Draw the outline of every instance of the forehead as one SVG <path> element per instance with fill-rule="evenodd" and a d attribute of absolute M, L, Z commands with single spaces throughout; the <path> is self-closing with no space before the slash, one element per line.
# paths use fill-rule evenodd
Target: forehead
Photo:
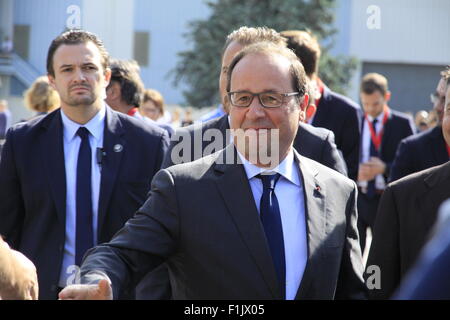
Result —
<path fill-rule="evenodd" d="M 376 89 L 373 93 L 369 94 L 362 92 L 361 93 L 361 100 L 373 101 L 374 100 L 379 100 L 384 98 L 381 92 L 377 90 Z"/>
<path fill-rule="evenodd" d="M 228 67 L 236 53 L 240 51 L 243 47 L 241 44 L 235 41 L 232 41 L 225 50 L 223 56 L 222 63 L 222 67 Z"/>
<path fill-rule="evenodd" d="M 77 44 L 64 44 L 58 47 L 54 54 L 53 61 L 54 67 L 57 68 L 63 65 L 77 65 L 85 63 L 93 63 L 101 66 L 101 55 L 99 50 L 93 42 L 89 41 L 89 42 Z"/>
<path fill-rule="evenodd" d="M 238 89 L 241 90 L 250 90 L 250 88 L 262 91 L 267 90 L 274 90 L 278 89 L 283 90 L 288 90 L 292 89 L 292 78 L 290 70 L 291 62 L 284 56 L 274 53 L 251 53 L 242 58 L 234 67 L 231 77 L 231 83 L 230 83 L 232 90 Z"/>

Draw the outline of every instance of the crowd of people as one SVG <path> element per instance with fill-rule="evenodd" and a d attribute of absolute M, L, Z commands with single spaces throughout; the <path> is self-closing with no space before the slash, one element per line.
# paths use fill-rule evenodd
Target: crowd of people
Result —
<path fill-rule="evenodd" d="M 170 121 L 161 93 L 153 89 L 145 89 L 136 62 L 111 59 L 101 40 L 89 31 L 67 30 L 52 41 L 47 55 L 47 76 L 38 78 L 25 95 L 26 105 L 38 114 L 3 131 L 5 140 L 0 161 L 0 240 L 0 297 L 4 299 L 269 299 L 405 299 L 418 297 L 418 286 L 423 285 L 420 297 L 441 298 L 450 289 L 428 275 L 434 263 L 429 257 L 414 268 L 435 229 L 447 222 L 438 215 L 440 206 L 449 198 L 450 150 L 450 68 L 435 76 L 438 86 L 432 95 L 433 111 L 421 111 L 415 118 L 391 108 L 388 78 L 378 73 L 365 74 L 360 83 L 360 104 L 331 90 L 320 78 L 319 63 L 322 49 L 312 32 L 296 30 L 277 31 L 264 27 L 242 27 L 230 33 L 224 41 L 219 79 L 221 105 L 195 124 L 191 116 L 181 122 L 178 109 Z M 450 206 L 442 206 L 441 217 L 449 214 Z M 441 254 L 435 262 L 445 264 Z"/>

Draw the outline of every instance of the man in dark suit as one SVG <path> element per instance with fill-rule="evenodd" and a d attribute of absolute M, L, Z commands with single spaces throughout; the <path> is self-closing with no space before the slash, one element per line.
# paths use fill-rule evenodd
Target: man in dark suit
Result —
<path fill-rule="evenodd" d="M 342 153 L 347 167 L 348 177 L 357 182 L 360 151 L 361 108 L 358 104 L 345 97 L 330 90 L 318 77 L 319 69 L 318 69 L 321 52 L 320 46 L 316 38 L 311 33 L 304 31 L 291 30 L 281 32 L 281 35 L 287 39 L 287 46 L 294 51 L 303 63 L 307 75 L 310 80 L 311 89 L 314 93 L 312 99 L 318 110 L 309 121 L 314 127 L 322 127 L 333 131 L 337 147 Z"/>
<path fill-rule="evenodd" d="M 375 299 L 386 299 L 390 297 L 414 263 L 427 240 L 431 229 L 436 221 L 438 209 L 443 202 L 450 197 L 450 161 L 442 165 L 413 174 L 391 183 L 382 198 L 375 227 L 372 245 L 368 259 L 367 266 L 374 265 L 379 266 L 381 273 L 381 287 L 370 291 L 370 296 Z M 444 77 L 446 88 L 444 111 L 442 125 L 444 138 L 450 142 L 450 73 Z"/>
<path fill-rule="evenodd" d="M 226 82 L 228 69 L 233 57 L 242 49 L 251 44 L 263 41 L 268 41 L 275 44 L 285 46 L 285 39 L 273 29 L 265 28 L 257 28 L 241 27 L 228 35 L 222 54 L 222 61 L 221 72 L 219 82 L 220 94 L 226 114 L 219 118 L 213 119 L 199 125 L 193 125 L 178 130 L 177 135 L 172 138 L 170 146 L 163 163 L 164 168 L 168 167 L 172 165 L 196 160 L 202 157 L 224 148 L 230 141 L 229 107 L 227 99 Z M 345 163 L 334 142 L 334 134 L 329 130 L 322 128 L 316 128 L 304 123 L 305 119 L 301 119 L 294 143 L 294 148 L 302 155 L 319 162 L 347 176 Z"/>
<path fill-rule="evenodd" d="M 387 104 L 390 98 L 390 93 L 388 89 L 388 81 L 383 75 L 375 73 L 369 73 L 363 77 L 360 90 L 361 100 L 365 114 L 363 120 L 361 146 L 361 160 L 358 177 L 358 185 L 361 191 L 358 195 L 358 209 L 359 215 L 358 226 L 362 250 L 364 251 L 366 240 L 366 232 L 368 228 L 373 228 L 380 197 L 386 185 L 392 163 L 397 147 L 401 140 L 414 133 L 414 126 L 411 118 L 404 114 L 391 109 Z"/>
<path fill-rule="evenodd" d="M 54 40 L 49 49 L 47 64 L 49 81 L 61 96 L 61 108 L 44 117 L 16 125 L 8 133 L 0 165 L 0 232 L 12 247 L 24 253 L 37 267 L 41 299 L 55 299 L 59 289 L 76 280 L 76 271 L 86 250 L 93 246 L 110 240 L 145 200 L 153 175 L 159 170 L 168 142 L 168 137 L 162 129 L 143 125 L 140 121 L 115 112 L 104 104 L 105 90 L 110 78 L 109 57 L 101 41 L 93 34 L 80 30 L 65 32 Z"/>
<path fill-rule="evenodd" d="M 301 62 L 288 49 L 265 42 L 248 46 L 234 58 L 230 65 L 227 88 L 230 101 L 231 128 L 236 129 L 233 142 L 223 150 L 193 162 L 173 166 L 158 173 L 152 183 L 152 190 L 146 203 L 109 244 L 96 247 L 86 257 L 81 270 L 83 281 L 98 281 L 98 284 L 67 287 L 60 295 L 62 299 L 85 299 L 118 297 L 123 286 L 138 279 L 144 273 L 165 261 L 168 267 L 175 299 L 309 299 L 364 298 L 365 292 L 361 271 L 362 263 L 356 226 L 356 201 L 357 191 L 355 183 L 342 175 L 295 152 L 292 146 L 300 118 L 308 103 L 308 97 L 305 93 L 306 78 Z M 266 163 L 264 155 L 268 155 L 270 161 Z M 257 140 L 243 138 L 256 136 Z M 273 140 L 266 142 L 267 134 Z M 88 273 L 97 270 L 97 276 Z M 111 288 L 105 275 L 111 280 Z"/>
<path fill-rule="evenodd" d="M 450 163 L 448 162 L 442 165 L 409 175 L 390 184 L 386 189 L 381 199 L 375 224 L 373 238 L 367 264 L 367 268 L 373 265 L 379 267 L 381 280 L 379 288 L 370 290 L 369 294 L 372 299 L 389 299 L 406 274 L 414 264 L 421 250 L 428 239 L 429 232 L 436 221 L 437 212 L 439 207 L 450 195 Z M 372 275 L 368 273 L 366 277 Z"/>
<path fill-rule="evenodd" d="M 450 234 L 448 231 L 450 227 L 450 200 L 446 200 L 440 207 L 438 217 L 438 221 L 433 229 L 435 230 L 431 239 L 422 250 L 419 258 L 413 267 L 402 281 L 401 285 L 394 296 L 394 299 L 401 300 L 450 300 Z"/>
<path fill-rule="evenodd" d="M 445 163 L 449 160 L 449 154 L 442 130 L 442 124 L 445 96 L 445 77 L 450 73 L 450 69 L 441 72 L 441 78 L 438 84 L 435 92 L 431 96 L 434 110 L 436 111 L 438 118 L 438 122 L 437 126 L 422 133 L 403 139 L 397 150 L 396 155 L 390 173 L 389 181 L 394 181 L 412 173 Z"/>

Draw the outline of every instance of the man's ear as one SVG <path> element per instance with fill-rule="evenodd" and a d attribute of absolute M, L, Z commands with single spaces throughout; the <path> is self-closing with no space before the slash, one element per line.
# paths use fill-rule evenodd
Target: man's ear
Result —
<path fill-rule="evenodd" d="M 313 117 L 316 112 L 317 108 L 315 104 L 311 104 L 307 106 L 306 111 L 306 119 L 305 121 L 307 122 Z"/>
<path fill-rule="evenodd" d="M 47 74 L 47 76 L 49 83 L 52 88 L 56 90 L 56 88 L 54 76 L 53 76 L 49 74 Z"/>
<path fill-rule="evenodd" d="M 386 103 L 387 102 L 390 100 L 391 96 L 391 92 L 389 91 L 388 90 L 385 94 L 384 98 Z"/>
<path fill-rule="evenodd" d="M 110 68 L 108 68 L 110 67 L 106 68 L 104 72 L 105 88 L 109 85 L 111 79 L 111 75 L 112 73 Z"/>

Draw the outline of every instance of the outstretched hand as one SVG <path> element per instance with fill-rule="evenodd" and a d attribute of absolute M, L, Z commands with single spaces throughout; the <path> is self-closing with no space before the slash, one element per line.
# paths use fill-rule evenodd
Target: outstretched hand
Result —
<path fill-rule="evenodd" d="M 111 285 L 108 280 L 102 279 L 96 284 L 86 284 L 72 285 L 68 286 L 62 290 L 59 294 L 59 299 L 62 300 L 113 300 L 113 295 Z"/>

